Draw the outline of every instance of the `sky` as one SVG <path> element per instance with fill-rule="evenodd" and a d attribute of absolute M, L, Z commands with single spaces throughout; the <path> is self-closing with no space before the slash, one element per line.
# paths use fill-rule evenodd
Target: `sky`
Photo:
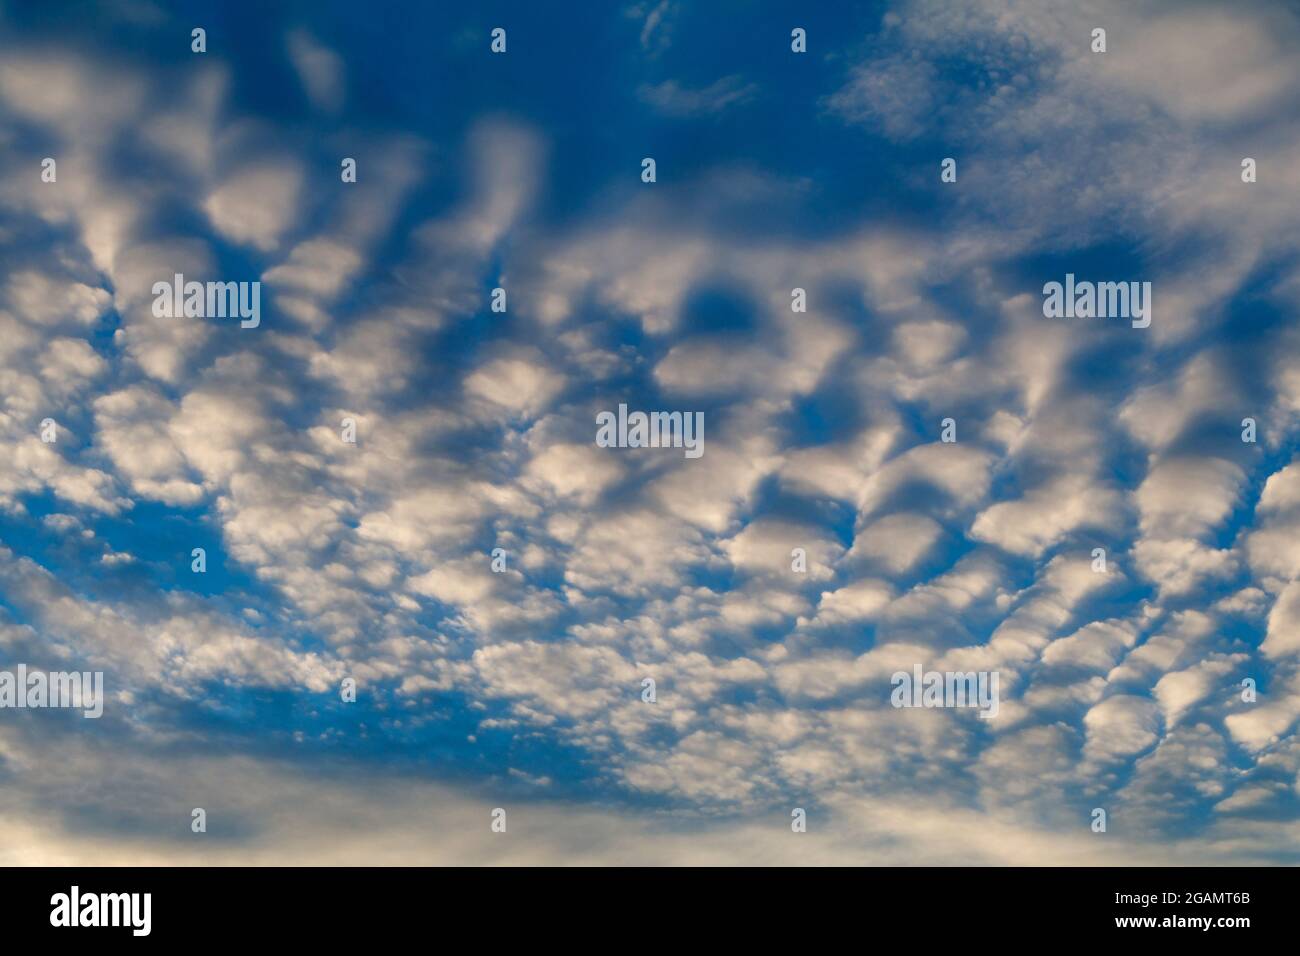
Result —
<path fill-rule="evenodd" d="M 0 709 L 0 864 L 1057 865 L 1300 863 L 1300 338 L 1300 12 L 1282 3 L 923 0 L 852 4 L 654 0 L 628 3 L 0 3 L 0 668 L 104 673 L 103 717 L 65 709 Z M 619 407 L 703 416 L 703 452 L 599 445 L 596 416 Z M 1149 321 L 1047 315 L 1044 286 L 1067 278 L 1148 287 Z M 966 707 L 894 707 L 895 673 L 997 674 L 997 716 Z M 154 283 L 260 282 L 260 320 L 158 313 Z"/>

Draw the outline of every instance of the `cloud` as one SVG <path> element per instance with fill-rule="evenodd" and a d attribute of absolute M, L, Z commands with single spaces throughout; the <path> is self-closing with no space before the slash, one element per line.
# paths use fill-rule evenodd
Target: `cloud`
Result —
<path fill-rule="evenodd" d="M 283 233 L 291 227 L 298 208 L 298 195 L 302 179 L 301 169 L 292 160 L 275 163 L 265 163 L 238 171 L 221 182 L 204 202 L 204 209 L 215 229 L 233 241 L 248 243 L 264 251 L 275 249 Z"/>
<path fill-rule="evenodd" d="M 58 152 L 58 183 L 6 176 L 0 242 L 0 641 L 8 657 L 96 664 L 113 686 L 104 747 L 54 723 L 7 723 L 0 738 L 10 859 L 222 862 L 451 859 L 472 862 L 985 862 L 990 863 L 1289 862 L 1295 794 L 1300 557 L 1294 329 L 1296 137 L 1278 117 L 1296 67 L 1293 17 L 1248 5 L 1229 19 L 1201 7 L 1047 12 L 1029 3 L 902 1 L 816 64 L 834 81 L 810 111 L 737 111 L 774 87 L 767 66 L 691 73 L 696 16 L 667 1 L 607 13 L 633 58 L 577 62 L 563 101 L 543 82 L 507 114 L 452 76 L 435 123 L 422 83 L 379 109 L 342 65 L 375 59 L 367 38 L 289 29 L 282 47 L 147 64 L 112 35 L 37 51 L 6 48 L 0 73 L 0 140 L 17 156 Z M 1043 319 L 1039 289 L 1062 274 L 1154 281 L 1153 325 Z M 153 314 L 151 286 L 175 275 L 265 282 L 262 328 Z M 617 404 L 704 414 L 705 454 L 596 447 L 594 414 Z M 1000 717 L 889 706 L 890 675 L 914 667 L 1000 674 Z M 705 119 L 655 185 L 575 129 L 623 141 L 652 118 Z M 203 788 L 215 826 L 203 847 L 174 838 L 194 802 L 175 780 Z M 290 65 L 313 109 L 288 117 L 266 90 Z M 90 810 L 62 800 L 77 769 L 105 782 Z M 1086 830 L 1089 806 L 1111 807 L 1126 824 L 1103 843 Z M 792 793 L 814 823 L 797 849 L 788 841 Z M 510 840 L 491 840 L 484 809 L 510 807 Z M 847 154 L 789 147 L 827 137 L 861 145 Z M 1105 59 L 1086 48 L 1094 16 L 1110 27 Z M 957 184 L 915 156 L 958 157 Z M 1240 153 L 1260 158 L 1260 182 L 1240 182 Z M 423 828 L 419 808 L 434 805 L 455 825 Z M 66 761 L 34 760 L 55 732 Z M 357 159 L 356 183 L 336 180 L 340 157 Z M 338 700 L 343 676 L 358 679 L 358 701 Z M 1260 441 L 1241 441 L 1244 416 L 1258 418 Z M 45 417 L 59 422 L 58 443 L 40 441 Z M 496 287 L 509 291 L 508 311 L 489 311 Z"/>
<path fill-rule="evenodd" d="M 673 20 L 677 13 L 678 5 L 672 0 L 647 0 L 647 2 L 635 4 L 625 11 L 626 16 L 642 21 L 639 40 L 641 48 L 652 56 L 663 53 L 671 43 Z"/>
<path fill-rule="evenodd" d="M 545 408 L 564 387 L 564 377 L 546 366 L 538 354 L 521 353 L 514 355 L 504 355 L 483 364 L 466 379 L 465 384 L 468 393 L 515 413 L 533 417 Z"/>
<path fill-rule="evenodd" d="M 343 60 L 338 54 L 319 43 L 308 31 L 299 29 L 290 32 L 286 39 L 289 55 L 303 88 L 314 106 L 328 112 L 337 112 L 343 104 L 345 92 L 345 77 Z"/>
<path fill-rule="evenodd" d="M 653 85 L 644 85 L 637 91 L 642 100 L 661 112 L 671 116 L 682 117 L 705 116 L 721 112 L 732 106 L 751 100 L 757 91 L 756 85 L 746 82 L 739 74 L 721 78 L 702 88 L 694 89 L 683 87 L 674 80 L 669 80 Z"/>
<path fill-rule="evenodd" d="M 935 72 L 930 64 L 921 60 L 892 57 L 884 61 L 854 66 L 847 84 L 827 99 L 828 108 L 848 121 L 876 125 L 889 137 L 900 140 L 913 139 L 925 129 L 925 124 L 935 105 Z"/>
<path fill-rule="evenodd" d="M 1088 733 L 1086 752 L 1092 757 L 1103 760 L 1132 755 L 1147 749 L 1157 742 L 1159 736 L 1156 705 L 1149 700 L 1129 695 L 1119 695 L 1108 698 L 1090 709 L 1084 717 L 1084 724 Z"/>

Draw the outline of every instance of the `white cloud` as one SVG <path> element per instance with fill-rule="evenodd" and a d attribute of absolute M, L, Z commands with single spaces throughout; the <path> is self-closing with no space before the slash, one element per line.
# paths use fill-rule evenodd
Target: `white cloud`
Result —
<path fill-rule="evenodd" d="M 753 97 L 757 90 L 756 85 L 746 82 L 740 74 L 721 78 L 705 87 L 694 89 L 684 87 L 674 80 L 668 80 L 658 84 L 646 84 L 641 86 L 638 93 L 642 100 L 664 113 L 673 116 L 695 116 L 715 114 Z"/>
<path fill-rule="evenodd" d="M 342 105 L 344 97 L 344 63 L 338 54 L 319 43 L 309 32 L 300 29 L 289 32 L 286 40 L 290 59 L 309 98 L 316 108 L 332 112 L 337 111 Z"/>
<path fill-rule="evenodd" d="M 263 162 L 240 169 L 224 179 L 205 199 L 203 207 L 214 228 L 233 241 L 250 244 L 262 251 L 274 250 L 278 245 L 281 237 L 292 226 L 298 213 L 302 171 L 296 162 L 282 159 L 272 162 Z"/>

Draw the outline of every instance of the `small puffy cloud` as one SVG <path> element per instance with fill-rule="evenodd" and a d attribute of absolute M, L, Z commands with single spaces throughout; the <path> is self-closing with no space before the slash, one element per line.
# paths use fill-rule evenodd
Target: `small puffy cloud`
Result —
<path fill-rule="evenodd" d="M 1075 667 L 1103 674 L 1111 670 L 1125 651 L 1132 648 L 1136 640 L 1135 630 L 1129 623 L 1118 621 L 1103 621 L 1089 623 L 1071 635 L 1055 640 L 1044 649 L 1042 659 L 1044 663 L 1056 667 Z"/>
<path fill-rule="evenodd" d="M 1270 658 L 1294 657 L 1300 650 L 1300 581 L 1294 581 L 1285 588 L 1278 597 L 1268 617 L 1267 624 L 1267 636 L 1260 650 Z"/>
<path fill-rule="evenodd" d="M 816 623 L 827 624 L 846 623 L 872 619 L 887 607 L 893 596 L 892 590 L 886 582 L 869 579 L 864 579 L 822 595 L 817 610 Z"/>
<path fill-rule="evenodd" d="M 1084 724 L 1087 734 L 1085 753 L 1092 759 L 1111 760 L 1130 756 L 1146 750 L 1156 743 L 1160 737 L 1159 712 L 1156 702 L 1149 699 L 1130 695 L 1117 695 L 1101 701 L 1084 715 Z"/>
<path fill-rule="evenodd" d="M 735 567 L 760 577 L 784 578 L 787 582 L 827 580 L 834 575 L 833 567 L 844 550 L 839 543 L 828 539 L 820 529 L 792 522 L 765 518 L 752 521 L 733 537 L 723 542 L 722 547 Z M 806 570 L 798 573 L 792 569 L 795 559 L 793 552 L 798 548 L 804 551 Z"/>
<path fill-rule="evenodd" d="M 1148 536 L 1172 537 L 1178 535 L 1197 536 L 1220 524 L 1230 513 L 1236 501 L 1244 477 L 1241 468 L 1230 462 L 1212 459 L 1169 459 L 1161 462 L 1151 469 L 1136 492 L 1143 530 Z"/>
<path fill-rule="evenodd" d="M 287 37 L 287 47 L 290 58 L 302 85 L 313 105 L 320 109 L 330 112 L 337 111 L 342 105 L 344 97 L 344 65 L 341 56 L 319 43 L 307 30 L 298 29 L 290 32 Z"/>
<path fill-rule="evenodd" d="M 1173 728 L 1192 707 L 1208 697 L 1217 688 L 1224 691 L 1233 686 L 1232 676 L 1241 663 L 1248 659 L 1246 655 L 1218 656 L 1184 670 L 1167 674 L 1158 681 L 1154 688 L 1154 694 L 1163 712 L 1166 727 Z"/>
<path fill-rule="evenodd" d="M 5 285 L 4 296 L 8 306 L 21 318 L 37 325 L 52 325 L 68 320 L 81 325 L 90 325 L 111 306 L 113 296 L 106 290 L 75 281 L 60 281 L 44 273 L 32 270 L 25 270 L 11 275 Z"/>
<path fill-rule="evenodd" d="M 532 458 L 527 467 L 527 474 L 548 486 L 553 493 L 562 497 L 572 496 L 582 505 L 591 505 L 604 490 L 620 480 L 627 469 L 619 459 L 593 444 L 547 444 Z"/>
<path fill-rule="evenodd" d="M 563 374 L 549 366 L 539 353 L 519 353 L 495 358 L 478 367 L 465 381 L 466 392 L 518 415 L 533 417 L 542 412 L 566 385 Z"/>
<path fill-rule="evenodd" d="M 204 200 L 203 208 L 214 228 L 232 241 L 249 244 L 263 251 L 275 249 L 284 233 L 292 227 L 298 214 L 298 196 L 302 181 L 302 170 L 296 162 L 282 159 L 264 162 L 237 170 L 221 182 Z"/>
<path fill-rule="evenodd" d="M 877 564 L 894 575 L 910 571 L 933 549 L 943 534 L 943 528 L 929 516 L 913 512 L 901 512 L 885 516 L 865 527 L 856 533 L 850 558 L 864 558 Z"/>
<path fill-rule="evenodd" d="M 996 544 L 1015 554 L 1037 555 L 1057 542 L 1066 534 L 1082 526 L 1112 528 L 1117 525 L 1122 501 L 1114 489 L 1088 476 L 1067 473 L 1017 499 L 992 505 L 978 515 L 971 529 L 972 537 Z"/>

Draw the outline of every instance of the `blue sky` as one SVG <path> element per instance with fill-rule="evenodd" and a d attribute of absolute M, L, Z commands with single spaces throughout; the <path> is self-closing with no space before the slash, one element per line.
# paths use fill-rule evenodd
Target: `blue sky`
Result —
<path fill-rule="evenodd" d="M 7 862 L 1030 863 L 1296 862 L 1300 698 L 1300 334 L 1297 330 L 1300 20 L 1278 4 L 931 1 L 833 5 L 647 2 L 567 5 L 160 4 L 0 4 L 0 664 L 105 671 L 109 700 L 98 722 L 55 711 L 0 711 L 0 806 Z M 890 707 L 891 675 L 914 668 L 1000 674 L 1000 714 Z M 704 413 L 705 452 L 596 447 L 595 414 L 618 408 Z M 178 273 L 200 281 L 261 282 L 261 322 L 153 315 L 151 286 Z M 1045 317 L 1042 287 L 1069 274 L 1094 282 L 1151 282 L 1152 321 Z M 489 830 L 492 808 L 509 811 L 507 833 Z M 790 832 L 793 807 L 808 811 L 807 833 Z M 192 808 L 207 810 L 207 833 L 190 831 Z"/>

